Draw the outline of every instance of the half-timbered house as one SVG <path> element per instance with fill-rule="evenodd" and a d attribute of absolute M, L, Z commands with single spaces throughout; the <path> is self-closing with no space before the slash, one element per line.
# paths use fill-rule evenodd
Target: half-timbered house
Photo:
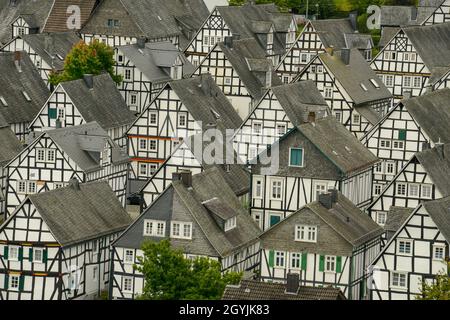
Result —
<path fill-rule="evenodd" d="M 442 199 L 420 203 L 406 218 L 375 260 L 372 267 L 373 274 L 370 286 L 371 300 L 415 300 L 421 295 L 422 283 L 434 283 L 438 274 L 446 274 L 448 271 L 447 267 L 450 241 L 450 218 L 448 211 L 450 204 L 450 197 Z"/>
<path fill-rule="evenodd" d="M 0 114 L 4 121 L 8 124 L 19 140 L 24 140 L 27 133 L 29 125 L 50 94 L 45 83 L 40 76 L 28 54 L 19 50 L 18 52 L 0 52 Z"/>
<path fill-rule="evenodd" d="M 146 43 L 141 38 L 134 44 L 115 48 L 115 58 L 116 62 L 115 73 L 122 75 L 123 80 L 119 87 L 121 93 L 131 111 L 140 114 L 167 82 L 174 80 L 182 79 L 184 75 L 190 75 L 195 69 L 179 49 L 169 41 L 155 42 Z"/>
<path fill-rule="evenodd" d="M 206 73 L 210 73 L 217 84 L 235 108 L 241 118 L 246 118 L 255 105 L 262 97 L 266 90 L 272 86 L 281 85 L 281 81 L 273 70 L 273 65 L 271 61 L 267 59 L 264 52 L 256 40 L 251 38 L 239 40 L 234 37 L 226 37 L 224 42 L 217 43 L 209 54 L 203 60 L 193 75 L 198 75 Z"/>
<path fill-rule="evenodd" d="M 41 34 L 36 34 L 22 35 L 18 36 L 6 44 L 1 50 L 8 52 L 23 51 L 27 52 L 42 78 L 50 88 L 51 87 L 48 82 L 50 73 L 53 71 L 62 71 L 64 68 L 64 62 L 67 55 L 76 43 L 77 44 L 81 39 L 75 32 L 65 32 L 63 33 Z"/>
<path fill-rule="evenodd" d="M 321 286 L 326 287 L 330 286 L 339 288 L 348 299 L 360 300 L 368 298 L 367 281 L 369 277 L 368 268 L 380 251 L 382 229 L 349 200 L 336 190 L 332 190 L 318 197 L 318 201 L 308 204 L 265 232 L 261 236 L 261 277 L 262 281 L 285 282 L 289 273 L 299 274 L 300 285 L 317 287 Z"/>
<path fill-rule="evenodd" d="M 98 123 L 120 147 L 126 147 L 126 141 L 124 134 L 136 118 L 128 108 L 117 87 L 108 72 L 100 75 L 86 75 L 81 79 L 59 83 L 46 102 L 41 105 L 41 109 L 34 118 L 29 127 L 31 131 L 39 132 L 52 129 L 76 126 L 94 121 Z"/>
<path fill-rule="evenodd" d="M 387 185 L 375 199 L 367 208 L 367 212 L 379 225 L 385 226 L 391 207 L 415 208 L 422 202 L 439 199 L 450 195 L 450 186 L 448 176 L 450 169 L 450 144 L 435 143 L 435 147 L 431 149 L 423 149 L 422 152 L 416 153 Z"/>
<path fill-rule="evenodd" d="M 266 230 L 307 204 L 317 200 L 319 194 L 325 192 L 330 188 L 335 188 L 339 190 L 358 207 L 364 207 L 372 201 L 372 168 L 379 160 L 368 150 L 347 130 L 331 116 L 317 120 L 312 116 L 308 122 L 297 126 L 281 138 L 279 142 L 271 147 L 272 153 L 278 153 L 278 159 L 276 154 L 271 156 L 269 164 L 261 163 L 252 164 L 251 191 L 251 198 L 250 211 L 252 216 L 262 229 Z M 268 172 L 267 168 L 277 164 L 278 160 L 278 168 L 274 168 L 276 172 Z"/>
<path fill-rule="evenodd" d="M 329 115 L 329 107 L 316 87 L 313 81 L 308 80 L 279 86 L 274 86 L 266 91 L 263 97 L 253 109 L 233 136 L 233 141 L 234 147 L 242 163 L 252 160 L 260 153 L 295 127 L 308 121 L 308 117 L 311 113 L 315 113 L 316 119 L 322 118 Z"/>
<path fill-rule="evenodd" d="M 180 138 L 184 139 L 192 135 L 204 132 L 208 127 L 220 124 L 221 128 L 228 129 L 237 129 L 242 121 L 231 104 L 208 73 L 197 77 L 173 81 L 169 82 L 142 113 L 127 132 L 128 142 L 128 153 L 132 161 L 130 173 L 130 192 L 133 193 L 140 190 L 142 186 L 168 158 L 174 151 L 180 142 Z"/>
<path fill-rule="evenodd" d="M 110 245 L 131 223 L 131 219 L 118 200 L 107 183 L 103 182 L 80 184 L 75 180 L 67 187 L 52 191 L 28 196 L 0 228 L 0 300 L 58 300 L 91 299 L 99 296 L 102 291 L 108 288 L 110 268 Z"/>
<path fill-rule="evenodd" d="M 321 53 L 313 58 L 308 65 L 304 66 L 303 71 L 292 81 L 307 80 L 313 80 L 330 107 L 333 114 L 336 118 L 342 124 L 358 138 L 360 138 L 379 121 L 392 105 L 392 95 L 383 83 L 373 71 L 357 49 L 349 49 L 345 48 L 337 52 L 332 49 L 325 53 Z"/>
<path fill-rule="evenodd" d="M 307 22 L 301 33 L 285 55 L 282 58 L 280 63 L 276 68 L 277 73 L 282 79 L 284 83 L 288 83 L 300 73 L 303 69 L 317 54 L 322 53 L 328 48 L 332 48 L 335 50 L 339 50 L 343 48 L 359 49 L 365 58 L 370 61 L 372 54 L 372 50 L 374 46 L 370 36 L 363 34 L 357 32 L 356 14 L 351 13 L 349 18 L 343 19 L 316 20 Z"/>
<path fill-rule="evenodd" d="M 159 241 L 170 238 L 172 247 L 182 250 L 187 258 L 206 257 L 220 262 L 224 272 L 228 270 L 241 271 L 254 271 L 259 265 L 259 229 L 242 207 L 241 203 L 222 175 L 217 168 L 210 168 L 204 172 L 193 176 L 187 172 L 174 177 L 173 182 L 112 245 L 113 270 L 110 295 L 114 299 L 133 299 L 143 291 L 144 282 L 143 275 L 133 268 L 133 264 L 139 264 L 138 257 L 143 255 L 142 244 L 146 241 Z"/>
<path fill-rule="evenodd" d="M 96 8 L 89 19 L 80 32 L 84 40 L 89 44 L 93 39 L 97 39 L 113 47 L 128 45 L 137 42 L 137 38 L 145 38 L 151 42 L 162 41 L 169 40 L 181 50 L 185 48 L 205 20 L 208 16 L 209 12 L 203 0 L 188 0 L 184 1 L 174 0 L 153 0 L 137 1 L 103 0 Z"/>
<path fill-rule="evenodd" d="M 232 36 L 238 36 L 242 39 L 255 39 L 267 57 L 271 58 L 274 65 L 277 65 L 281 57 L 291 46 L 294 42 L 296 35 L 297 25 L 293 15 L 288 13 L 280 13 L 274 4 L 264 4 L 256 5 L 249 1 L 241 6 L 217 6 L 208 17 L 190 43 L 186 48 L 184 52 L 187 57 L 195 66 L 199 65 L 217 43 L 224 41 L 225 37 Z"/>
<path fill-rule="evenodd" d="M 430 88 L 437 89 L 441 83 L 446 81 L 450 67 L 450 51 L 448 47 L 450 40 L 450 22 L 428 26 L 411 26 L 401 28 L 388 42 L 372 61 L 371 67 L 378 75 L 386 86 L 394 96 L 395 102 L 399 102 L 402 98 L 414 97 L 422 95 Z"/>
<path fill-rule="evenodd" d="M 59 129 L 38 133 L 30 133 L 35 136 L 34 141 L 30 135 L 28 146 L 5 166 L 7 173 L 6 208 L 7 215 L 11 214 L 18 205 L 29 195 L 63 187 L 73 178 L 77 178 L 80 182 L 87 182 L 99 180 L 107 180 L 120 202 L 125 207 L 127 179 L 127 171 L 129 163 L 129 159 L 126 155 L 112 140 L 105 131 L 96 122 L 78 126 Z"/>
<path fill-rule="evenodd" d="M 374 167 L 373 190 L 375 196 L 379 196 L 381 192 L 388 182 L 390 182 L 411 158 L 416 153 L 422 151 L 424 146 L 427 148 L 434 147 L 436 143 L 446 143 L 450 142 L 450 134 L 448 127 L 450 120 L 450 87 L 418 97 L 401 101 L 373 128 L 362 138 L 361 142 L 382 161 Z"/>

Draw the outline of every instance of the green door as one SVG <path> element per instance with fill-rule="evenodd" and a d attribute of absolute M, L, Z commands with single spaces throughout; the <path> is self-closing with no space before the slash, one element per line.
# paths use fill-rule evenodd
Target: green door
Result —
<path fill-rule="evenodd" d="M 280 222 L 281 218 L 280 216 L 275 215 L 271 215 L 270 218 L 270 227 L 274 226 L 275 225 Z"/>

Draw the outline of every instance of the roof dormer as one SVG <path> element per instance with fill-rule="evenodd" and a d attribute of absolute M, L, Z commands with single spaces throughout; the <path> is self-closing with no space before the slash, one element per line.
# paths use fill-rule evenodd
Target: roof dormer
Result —
<path fill-rule="evenodd" d="M 204 207 L 206 208 L 221 229 L 225 232 L 231 231 L 236 228 L 237 224 L 237 218 L 238 212 L 233 209 L 223 202 L 217 198 L 213 198 L 213 199 L 203 202 Z"/>

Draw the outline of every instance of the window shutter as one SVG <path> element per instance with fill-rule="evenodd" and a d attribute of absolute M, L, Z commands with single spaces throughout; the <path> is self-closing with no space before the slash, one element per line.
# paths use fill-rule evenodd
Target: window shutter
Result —
<path fill-rule="evenodd" d="M 325 256 L 321 255 L 319 261 L 319 270 L 320 272 L 324 272 L 325 266 Z"/>
<path fill-rule="evenodd" d="M 4 260 L 8 260 L 9 256 L 9 248 L 10 247 L 6 246 L 4 248 L 4 254 L 3 256 Z"/>
<path fill-rule="evenodd" d="M 6 289 L 6 291 L 9 287 L 9 275 L 7 274 L 5 274 L 4 281 L 4 289 Z"/>
<path fill-rule="evenodd" d="M 20 247 L 19 249 L 18 256 L 18 260 L 21 261 L 23 260 L 23 247 Z"/>
<path fill-rule="evenodd" d="M 341 273 L 342 263 L 342 258 L 341 256 L 337 256 L 336 259 L 336 271 L 337 273 Z"/>
<path fill-rule="evenodd" d="M 29 261 L 32 262 L 33 262 L 33 248 L 29 248 Z"/>
<path fill-rule="evenodd" d="M 404 141 L 406 140 L 406 130 L 399 130 L 398 135 L 398 139 Z"/>
<path fill-rule="evenodd" d="M 269 267 L 273 267 L 274 265 L 274 250 L 270 250 L 269 253 Z"/>
<path fill-rule="evenodd" d="M 24 277 L 22 274 L 19 278 L 19 291 L 23 291 L 24 289 Z"/>
<path fill-rule="evenodd" d="M 48 251 L 49 250 L 45 249 L 43 251 L 43 263 L 47 263 L 48 257 Z"/>
<path fill-rule="evenodd" d="M 50 119 L 56 119 L 57 117 L 57 109 L 55 108 L 49 108 L 48 110 L 48 114 Z"/>
<path fill-rule="evenodd" d="M 301 262 L 301 268 L 302 270 L 306 270 L 307 268 L 307 258 L 308 254 L 306 253 L 302 253 Z"/>

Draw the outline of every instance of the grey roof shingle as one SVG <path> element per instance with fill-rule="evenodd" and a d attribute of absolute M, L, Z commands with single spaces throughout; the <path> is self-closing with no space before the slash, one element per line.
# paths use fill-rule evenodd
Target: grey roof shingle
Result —
<path fill-rule="evenodd" d="M 94 85 L 93 89 L 89 89 L 84 80 L 82 79 L 72 81 L 64 82 L 60 84 L 66 92 L 86 122 L 91 122 L 96 121 L 102 128 L 106 130 L 131 124 L 136 118 L 128 108 L 114 81 L 108 73 L 93 76 L 93 81 Z"/>
<path fill-rule="evenodd" d="M 387 231 L 391 232 L 395 232 L 399 229 L 412 213 L 415 209 L 409 208 L 391 206 L 389 210 L 384 228 Z"/>
<path fill-rule="evenodd" d="M 42 32 L 63 32 L 70 31 L 67 22 L 72 15 L 72 11 L 68 10 L 69 6 L 77 6 L 80 10 L 80 27 L 84 26 L 86 22 L 91 15 L 95 7 L 98 2 L 97 0 L 56 0 L 53 5 L 46 20 L 45 25 L 43 28 Z"/>
<path fill-rule="evenodd" d="M 450 120 L 450 88 L 446 88 L 441 90 L 435 91 L 425 95 L 402 101 L 402 103 L 420 127 L 429 137 L 434 142 L 450 142 L 450 132 L 449 128 Z"/>
<path fill-rule="evenodd" d="M 332 46 L 336 49 L 346 48 L 347 46 L 345 39 L 345 34 L 351 34 L 355 31 L 352 26 L 349 17 L 344 19 L 333 19 L 319 20 L 311 21 L 312 26 L 313 26 L 321 40 L 324 46 L 328 48 Z"/>
<path fill-rule="evenodd" d="M 8 106 L 4 106 L 0 101 L 0 113 L 3 118 L 8 124 L 19 123 L 28 123 L 37 115 L 42 106 L 48 98 L 50 93 L 45 84 L 31 60 L 29 56 L 26 52 L 21 52 L 21 72 L 18 71 L 15 64 L 15 52 L 2 52 L 0 55 L 0 95 L 6 102 Z M 28 101 L 22 92 L 27 93 L 32 101 Z"/>
<path fill-rule="evenodd" d="M 222 300 L 264 300 L 268 301 L 273 300 L 347 300 L 340 289 L 331 287 L 314 287 L 300 286 L 297 294 L 290 294 L 286 293 L 286 285 L 281 283 L 276 283 L 262 282 L 250 280 L 242 280 L 239 286 L 228 285 L 225 289 Z"/>
<path fill-rule="evenodd" d="M 133 222 L 120 203 L 107 182 L 92 182 L 94 183 L 80 184 L 80 190 L 77 190 L 72 186 L 29 196 L 29 199 L 35 207 L 55 238 L 63 247 L 68 246 L 110 234 L 120 232 Z"/>
<path fill-rule="evenodd" d="M 401 29 L 400 27 L 383 27 L 382 31 L 381 32 L 381 37 L 378 45 L 380 48 L 384 48 Z"/>
<path fill-rule="evenodd" d="M 450 207 L 450 197 L 446 197 L 438 200 L 424 202 L 423 205 L 433 221 L 435 223 L 439 230 L 447 241 L 450 242 L 450 213 L 449 215 Z"/>
<path fill-rule="evenodd" d="M 450 143 L 448 143 L 437 147 L 426 150 L 416 154 L 415 156 L 428 174 L 431 179 L 444 198 L 445 197 L 450 195 L 450 179 L 447 177 L 450 177 Z"/>
<path fill-rule="evenodd" d="M 0 129 L 0 168 L 6 164 L 11 160 L 23 150 L 23 145 L 19 141 L 9 126 L 2 126 Z"/>
<path fill-rule="evenodd" d="M 369 49 L 373 48 L 373 42 L 372 38 L 370 34 L 350 33 L 351 34 L 348 33 L 344 34 L 345 44 L 346 42 L 346 48 L 352 49 L 355 48 L 360 50 Z"/>
<path fill-rule="evenodd" d="M 399 27 L 411 25 L 420 25 L 426 21 L 436 9 L 436 7 L 430 6 L 421 6 L 417 7 L 413 6 L 381 6 L 381 18 L 380 22 L 382 26 L 390 26 Z"/>

